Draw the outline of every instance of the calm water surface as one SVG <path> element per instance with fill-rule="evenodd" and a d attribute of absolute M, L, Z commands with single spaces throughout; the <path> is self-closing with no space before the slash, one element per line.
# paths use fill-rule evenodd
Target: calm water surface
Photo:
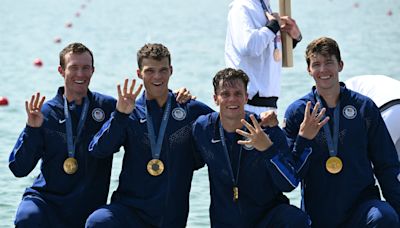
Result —
<path fill-rule="evenodd" d="M 159 42 L 164 44 L 171 50 L 174 73 L 170 81 L 170 88 L 188 87 L 202 101 L 214 108 L 212 100 L 212 87 L 211 80 L 214 74 L 224 66 L 223 54 L 227 11 L 230 0 L 168 0 L 154 0 L 150 1 L 128 0 L 107 1 L 103 0 L 3 0 L 0 9 L 0 96 L 6 96 L 11 104 L 0 108 L 0 227 L 12 227 L 15 212 L 25 187 L 29 186 L 38 172 L 37 167 L 29 176 L 16 179 L 8 169 L 8 156 L 16 140 L 26 121 L 24 102 L 34 92 L 39 91 L 49 98 L 54 96 L 57 87 L 62 85 L 63 81 L 57 72 L 59 51 L 68 43 L 78 41 L 86 45 L 94 51 L 96 71 L 90 86 L 91 90 L 116 96 L 116 84 L 122 82 L 125 77 L 135 77 L 136 61 L 136 52 L 145 42 Z M 375 1 L 371 0 L 356 1 L 338 0 L 292 0 L 292 14 L 302 30 L 303 40 L 294 51 L 294 67 L 283 69 L 282 96 L 278 103 L 280 121 L 287 105 L 295 99 L 308 92 L 313 82 L 306 72 L 304 57 L 305 47 L 311 40 L 320 36 L 330 36 L 337 40 L 341 48 L 344 62 L 344 69 L 340 76 L 344 80 L 352 75 L 369 74 L 385 74 L 400 80 L 400 0 Z M 206 168 L 195 173 L 191 195 L 191 204 L 188 227 L 197 228 L 209 226 L 208 210 L 209 200 L 208 180 Z M 117 187 L 123 151 L 115 155 L 110 193 Z M 299 205 L 299 190 L 287 194 L 295 205 Z M 40 68 L 35 68 L 32 63 L 35 58 L 41 58 L 44 65 Z M 59 36 L 63 41 L 59 44 L 52 41 Z M 73 23 L 71 28 L 64 27 L 67 22 Z M 277 9 L 277 0 L 273 0 L 273 8 Z"/>

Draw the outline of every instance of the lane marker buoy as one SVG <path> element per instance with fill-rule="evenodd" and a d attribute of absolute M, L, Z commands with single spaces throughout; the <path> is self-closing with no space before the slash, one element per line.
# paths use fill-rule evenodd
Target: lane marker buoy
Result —
<path fill-rule="evenodd" d="M 5 106 L 9 104 L 7 103 L 9 103 L 7 98 L 5 97 L 0 96 L 0 106 Z"/>
<path fill-rule="evenodd" d="M 54 43 L 61 43 L 61 38 L 59 37 L 55 37 L 54 39 Z"/>
<path fill-rule="evenodd" d="M 43 64 L 42 60 L 40 58 L 36 58 L 33 62 L 34 66 L 39 67 L 41 67 Z"/>

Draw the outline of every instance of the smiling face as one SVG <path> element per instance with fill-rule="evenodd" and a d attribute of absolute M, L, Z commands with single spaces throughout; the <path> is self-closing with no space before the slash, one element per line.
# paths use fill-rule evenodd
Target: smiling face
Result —
<path fill-rule="evenodd" d="M 219 85 L 215 93 L 214 98 L 216 105 L 220 106 L 220 113 L 221 119 L 230 120 L 239 120 L 245 117 L 245 113 L 244 106 L 247 102 L 248 98 L 245 85 L 242 80 L 236 79 L 237 80 L 230 81 L 220 80 Z"/>
<path fill-rule="evenodd" d="M 339 72 L 341 72 L 343 68 L 343 62 L 338 62 L 337 58 L 333 55 L 327 56 L 320 54 L 316 54 L 310 57 L 310 63 L 308 69 L 310 76 L 312 76 L 316 84 L 317 90 L 321 93 L 325 91 L 338 91 L 340 86 L 339 81 Z"/>
<path fill-rule="evenodd" d="M 72 101 L 74 100 L 78 103 L 80 103 L 83 97 L 87 95 L 89 83 L 91 78 L 94 71 L 94 68 L 92 64 L 92 57 L 89 52 L 77 53 L 69 52 L 64 55 L 64 67 L 60 66 L 58 68 L 59 73 L 64 77 L 65 89 L 64 95 L 67 97 L 68 101 Z"/>
<path fill-rule="evenodd" d="M 318 91 L 321 95 L 329 95 L 338 96 L 340 92 L 339 75 L 343 68 L 343 61 L 342 61 L 339 47 L 335 40 L 327 37 L 321 37 L 314 40 L 307 46 L 306 50 L 306 54 L 307 70 L 314 80 Z"/>
<path fill-rule="evenodd" d="M 141 63 L 141 68 L 137 69 L 138 78 L 142 79 L 145 87 L 145 94 L 147 100 L 151 100 L 156 99 L 158 103 L 162 106 L 167 99 L 168 95 L 168 85 L 169 79 L 172 73 L 172 67 L 168 58 L 166 56 L 160 60 L 157 60 L 153 58 L 144 58 Z"/>

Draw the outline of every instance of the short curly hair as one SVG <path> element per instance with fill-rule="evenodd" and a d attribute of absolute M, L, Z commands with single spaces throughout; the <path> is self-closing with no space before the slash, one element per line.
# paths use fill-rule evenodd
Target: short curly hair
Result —
<path fill-rule="evenodd" d="M 169 65 L 171 65 L 171 59 L 169 50 L 164 45 L 157 43 L 148 43 L 143 46 L 137 53 L 137 61 L 139 69 L 142 69 L 142 65 L 143 59 L 148 58 L 154 59 L 160 61 L 164 58 L 168 58 Z"/>
<path fill-rule="evenodd" d="M 218 88 L 219 90 L 220 82 L 223 81 L 223 85 L 232 85 L 234 81 L 242 81 L 244 85 L 246 91 L 247 93 L 247 87 L 249 80 L 249 78 L 245 72 L 240 69 L 226 68 L 217 72 L 213 79 L 214 93 L 217 94 L 217 93 Z"/>

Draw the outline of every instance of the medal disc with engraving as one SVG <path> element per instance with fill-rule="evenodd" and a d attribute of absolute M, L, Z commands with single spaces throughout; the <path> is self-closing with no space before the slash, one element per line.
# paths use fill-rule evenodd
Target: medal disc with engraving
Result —
<path fill-rule="evenodd" d="M 72 157 L 67 158 L 64 162 L 63 165 L 63 167 L 64 171 L 68 174 L 74 174 L 78 169 L 78 164 L 76 159 Z"/>
<path fill-rule="evenodd" d="M 339 173 L 342 169 L 343 165 L 341 159 L 335 156 L 331 156 L 326 162 L 326 167 L 327 171 L 333 174 L 335 174 Z"/>
<path fill-rule="evenodd" d="M 147 165 L 147 169 L 150 175 L 151 174 L 153 176 L 157 176 L 163 173 L 164 169 L 164 165 L 162 161 L 158 159 L 153 159 L 149 161 Z"/>
<path fill-rule="evenodd" d="M 281 51 L 277 48 L 275 48 L 273 53 L 274 59 L 274 60 L 278 62 L 279 61 L 281 60 L 282 56 Z"/>
<path fill-rule="evenodd" d="M 239 192 L 238 187 L 233 187 L 233 201 L 236 202 L 238 201 L 239 196 Z"/>

